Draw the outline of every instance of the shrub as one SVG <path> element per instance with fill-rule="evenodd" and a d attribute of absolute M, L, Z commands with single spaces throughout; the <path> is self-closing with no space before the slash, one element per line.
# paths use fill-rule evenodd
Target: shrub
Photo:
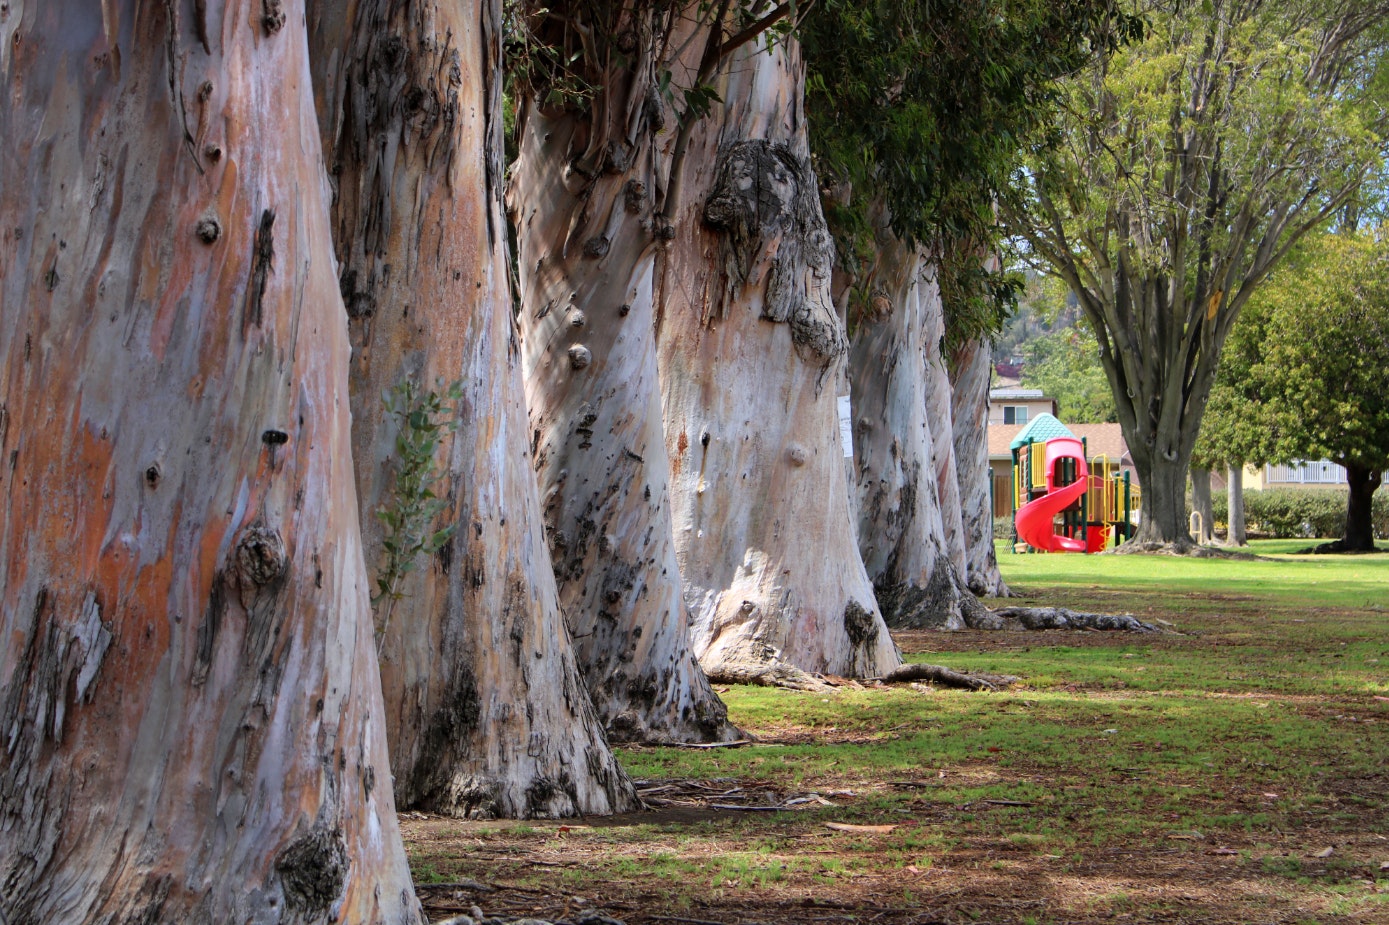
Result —
<path fill-rule="evenodd" d="M 1014 517 L 1007 515 L 993 518 L 993 538 L 997 540 L 1011 540 L 1013 536 L 1014 526 Z"/>
<path fill-rule="evenodd" d="M 1338 538 L 1344 536 L 1347 499 L 1347 490 L 1334 488 L 1277 488 L 1265 490 L 1245 490 L 1246 523 L 1249 527 L 1279 538 L 1307 536 L 1311 537 Z M 1381 490 L 1374 493 L 1372 515 L 1375 536 L 1380 539 L 1389 538 L 1389 492 Z M 1223 492 L 1214 492 L 1212 500 L 1214 518 L 1217 523 L 1228 523 L 1227 495 Z"/>

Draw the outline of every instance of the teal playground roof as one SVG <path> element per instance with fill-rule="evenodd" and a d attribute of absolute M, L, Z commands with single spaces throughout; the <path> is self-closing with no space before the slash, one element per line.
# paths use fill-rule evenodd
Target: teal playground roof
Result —
<path fill-rule="evenodd" d="M 1056 437 L 1075 437 L 1073 433 L 1053 415 L 1044 412 L 1031 420 L 1017 435 L 1011 442 L 1009 446 L 1010 450 L 1014 450 L 1029 443 L 1035 443 L 1044 442 Z"/>

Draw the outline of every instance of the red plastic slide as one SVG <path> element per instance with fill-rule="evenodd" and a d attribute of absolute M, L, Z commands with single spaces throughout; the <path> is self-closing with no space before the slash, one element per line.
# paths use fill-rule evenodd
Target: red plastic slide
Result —
<path fill-rule="evenodd" d="M 1087 552 L 1085 540 L 1057 535 L 1054 530 L 1054 516 L 1075 502 L 1085 493 L 1088 482 L 1088 470 L 1081 441 L 1071 437 L 1056 437 L 1046 442 L 1045 463 L 1047 494 L 1024 504 L 1015 514 L 1015 523 L 1019 538 L 1036 549 L 1048 551 Z M 1056 462 L 1064 458 L 1076 459 L 1077 479 L 1070 484 L 1059 488 L 1054 486 Z"/>

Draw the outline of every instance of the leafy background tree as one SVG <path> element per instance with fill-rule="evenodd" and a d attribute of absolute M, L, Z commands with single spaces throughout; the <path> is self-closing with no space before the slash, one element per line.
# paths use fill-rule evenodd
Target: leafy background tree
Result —
<path fill-rule="evenodd" d="M 1046 396 L 1057 400 L 1059 418 L 1068 423 L 1111 423 L 1117 421 L 1117 414 L 1100 359 L 1093 332 L 1064 285 L 1055 279 L 1033 273 L 1029 275 L 1024 297 L 996 341 L 999 355 L 1015 355 L 1023 358 L 1020 382 L 1021 387 L 1040 389 Z"/>
<path fill-rule="evenodd" d="M 1188 545 L 1184 497 L 1188 467 L 1220 353 L 1237 317 L 1259 284 L 1304 234 L 1320 225 L 1352 197 L 1384 152 L 1386 76 L 1382 52 L 1389 27 L 1389 4 L 1372 2 L 1208 0 L 1199 4 L 1172 0 L 1146 6 L 1150 34 L 1067 82 L 1057 137 L 1037 151 L 1001 207 L 1012 231 L 1024 240 L 1035 266 L 1066 281 L 1096 332 L 1107 377 L 1144 492 L 1144 516 L 1137 545 Z"/>
<path fill-rule="evenodd" d="M 1212 398 L 1208 429 L 1203 428 L 1202 449 L 1211 456 L 1256 463 L 1330 459 L 1346 468 L 1349 487 L 1344 537 L 1328 549 L 1366 552 L 1374 548 L 1371 505 L 1383 473 L 1389 466 L 1389 391 L 1384 387 L 1389 363 L 1389 244 L 1383 227 L 1371 233 L 1327 233 L 1307 240 L 1294 259 L 1277 272 L 1252 301 L 1233 338 Z"/>

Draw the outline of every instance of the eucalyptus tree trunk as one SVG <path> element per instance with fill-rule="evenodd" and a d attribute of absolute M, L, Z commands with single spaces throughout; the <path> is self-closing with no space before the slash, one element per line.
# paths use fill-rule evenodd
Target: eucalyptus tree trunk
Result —
<path fill-rule="evenodd" d="M 918 249 L 907 245 L 880 228 L 878 257 L 863 283 L 870 294 L 856 314 L 849 363 L 854 415 L 854 473 L 856 482 L 858 547 L 888 626 L 959 629 L 967 625 L 964 610 L 980 606 L 964 586 L 963 574 L 952 559 L 946 536 L 937 479 L 937 442 L 951 440 L 949 432 L 939 437 L 927 408 L 938 403 L 930 392 L 939 386 L 932 369 L 933 348 L 926 341 L 941 313 L 939 290 Z"/>
<path fill-rule="evenodd" d="M 952 353 L 952 417 L 955 457 L 959 482 L 966 561 L 966 583 L 971 591 L 979 596 L 1006 597 L 1012 595 L 999 571 L 994 544 L 992 476 L 988 455 L 988 393 L 992 370 L 992 347 L 987 339 L 971 339 L 960 344 Z"/>
<path fill-rule="evenodd" d="M 1227 535 L 1226 544 L 1232 546 L 1248 546 L 1243 486 L 1244 467 L 1241 461 L 1229 465 L 1227 471 Z M 1147 494 L 1145 489 L 1143 504 L 1147 506 Z M 1147 515 L 1146 508 L 1143 515 L 1146 521 Z"/>
<path fill-rule="evenodd" d="M 580 64 L 590 66 L 594 96 L 581 108 L 547 105 L 542 92 L 524 100 L 520 116 L 520 149 L 508 194 L 519 245 L 522 346 L 535 466 L 543 500 L 545 526 L 564 608 L 588 688 L 611 738 L 621 741 L 713 742 L 738 737 L 692 650 L 672 532 L 653 329 L 653 270 L 658 245 L 670 232 L 655 208 L 654 196 L 665 181 L 658 170 L 666 113 L 657 89 L 662 50 L 684 44 L 700 50 L 689 34 L 692 23 L 635 1 L 624 7 L 616 24 L 587 23 L 592 40 L 613 44 L 595 66 L 596 49 L 578 50 Z M 563 35 L 573 37 L 565 13 L 582 18 L 591 12 L 578 3 L 556 12 Z"/>
<path fill-rule="evenodd" d="M 539 516 L 539 498 L 528 459 L 526 414 L 510 306 L 501 183 L 500 1 L 461 3 L 432 0 L 316 0 L 315 49 L 322 119 L 337 183 L 334 229 L 351 341 L 352 434 L 367 559 L 397 594 L 379 602 L 382 672 L 397 800 L 403 806 L 465 817 L 547 817 L 610 813 L 636 807 L 635 791 L 613 756 L 583 688 L 561 613 Z M 429 535 L 446 524 L 454 530 L 431 557 L 421 553 L 415 569 L 391 568 L 385 545 L 402 534 L 375 513 L 403 511 L 399 431 L 412 425 L 386 413 L 382 397 L 409 382 L 426 391 L 457 379 L 463 392 L 451 414 L 458 428 L 442 440 L 436 493 L 445 501 L 435 523 L 419 525 Z"/>
<path fill-rule="evenodd" d="M 103 4 L 10 2 L 0 13 L 0 494 L 0 713 L 7 742 L 0 767 L 0 918 L 12 924 L 97 922 L 420 923 L 396 821 L 350 457 L 346 334 L 332 260 L 326 188 L 310 92 L 302 5 L 231 0 L 213 7 L 114 0 Z"/>
<path fill-rule="evenodd" d="M 967 575 L 966 545 L 960 487 L 954 448 L 953 390 L 943 354 L 945 331 L 944 307 L 940 296 L 936 260 L 925 249 L 918 249 L 918 271 L 924 287 L 923 340 L 927 356 L 926 377 L 927 416 L 935 439 L 932 446 L 932 455 L 941 510 L 945 544 L 953 566 L 962 579 Z"/>
<path fill-rule="evenodd" d="M 803 68 L 797 43 L 785 39 L 769 51 L 762 42 L 735 53 L 718 89 L 725 103 L 694 127 L 679 181 L 686 193 L 666 203 L 676 237 L 661 255 L 658 340 L 676 540 L 696 648 L 712 678 L 743 679 L 796 670 L 851 676 L 879 676 L 898 666 L 900 660 L 880 613 L 857 547 L 838 423 L 837 397 L 849 393 L 844 369 L 848 342 L 828 291 L 834 255 L 808 153 L 803 105 Z"/>
<path fill-rule="evenodd" d="M 1193 466 L 1191 470 L 1192 498 L 1194 511 L 1200 515 L 1199 533 L 1195 540 L 1200 544 L 1211 544 L 1214 540 L 1214 517 L 1211 490 L 1211 474 L 1209 469 Z"/>

